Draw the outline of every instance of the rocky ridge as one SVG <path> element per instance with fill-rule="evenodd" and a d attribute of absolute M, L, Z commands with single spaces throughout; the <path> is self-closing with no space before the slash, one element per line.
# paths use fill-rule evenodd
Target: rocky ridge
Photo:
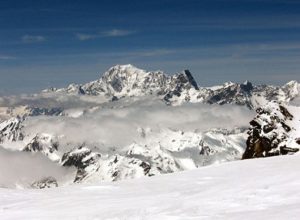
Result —
<path fill-rule="evenodd" d="M 286 106 L 275 102 L 271 102 L 264 106 L 261 107 L 256 110 L 257 114 L 256 116 L 250 123 L 251 126 L 248 132 L 249 136 L 247 140 L 247 146 L 246 150 L 243 155 L 243 159 L 246 159 L 258 157 L 264 157 L 282 155 L 288 154 L 292 154 L 299 151 L 300 147 L 300 123 L 299 112 L 295 111 L 298 107 Z M 294 109 L 295 113 L 293 115 L 292 113 Z"/>

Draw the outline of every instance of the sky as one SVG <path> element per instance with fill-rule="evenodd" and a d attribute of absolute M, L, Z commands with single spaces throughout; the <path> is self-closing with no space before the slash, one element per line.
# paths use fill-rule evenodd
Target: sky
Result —
<path fill-rule="evenodd" d="M 188 69 L 192 72 L 200 86 L 207 86 L 220 84 L 226 81 L 242 82 L 248 80 L 257 84 L 265 83 L 279 85 L 291 80 L 300 80 L 300 1 L 296 0 L 155 0 L 148 1 L 136 0 L 97 0 L 2 0 L 0 6 L 0 94 L 31 93 L 51 86 L 58 87 L 63 87 L 70 83 L 85 83 L 99 78 L 103 72 L 113 65 L 130 63 L 138 67 L 148 70 L 162 70 L 171 75 L 184 69 Z"/>

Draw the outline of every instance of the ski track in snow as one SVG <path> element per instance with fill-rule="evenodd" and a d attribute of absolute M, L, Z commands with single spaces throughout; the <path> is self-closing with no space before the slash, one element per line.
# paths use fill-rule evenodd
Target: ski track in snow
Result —
<path fill-rule="evenodd" d="M 300 213 L 300 180 L 299 175 L 300 161 L 300 154 L 291 156 L 285 156 L 232 162 L 200 168 L 195 170 L 163 175 L 150 178 L 143 178 L 112 183 L 103 183 L 95 185 L 89 185 L 85 184 L 41 190 L 32 190 L 0 189 L 0 220 L 13 219 L 110 219 L 188 219 L 299 219 Z"/>

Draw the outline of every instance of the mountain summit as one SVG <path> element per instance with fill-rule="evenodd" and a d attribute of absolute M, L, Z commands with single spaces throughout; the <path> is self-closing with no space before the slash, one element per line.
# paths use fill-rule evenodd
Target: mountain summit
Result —
<path fill-rule="evenodd" d="M 170 101 L 174 95 L 178 102 L 178 97 L 183 100 L 190 101 L 190 93 L 195 93 L 199 88 L 194 78 L 188 69 L 183 71 L 183 72 L 170 76 L 161 71 L 146 71 L 138 68 L 130 64 L 118 65 L 112 67 L 105 72 L 100 79 L 88 83 L 83 85 L 71 84 L 66 88 L 60 89 L 53 88 L 43 91 L 46 92 L 64 92 L 83 95 L 103 95 L 111 98 L 118 99 L 123 97 L 132 96 L 157 95 L 163 99 Z"/>
<path fill-rule="evenodd" d="M 169 75 L 161 71 L 148 71 L 140 69 L 130 64 L 125 65 L 117 65 L 112 67 L 105 72 L 100 79 L 88 83 L 83 85 L 71 84 L 67 88 L 59 89 L 48 89 L 43 92 L 65 92 L 73 94 L 98 96 L 99 95 L 105 96 L 112 100 L 117 100 L 124 97 L 152 95 L 157 96 L 167 103 L 165 104 L 176 105 L 186 102 L 200 102 L 214 104 L 233 104 L 244 105 L 252 109 L 273 100 L 281 102 L 288 102 L 299 96 L 300 92 L 300 85 L 297 81 L 292 81 L 281 87 L 265 85 L 254 86 L 251 82 L 247 81 L 241 84 L 231 82 L 225 83 L 221 86 L 207 87 L 199 87 L 190 70 L 185 70 L 180 73 Z"/>

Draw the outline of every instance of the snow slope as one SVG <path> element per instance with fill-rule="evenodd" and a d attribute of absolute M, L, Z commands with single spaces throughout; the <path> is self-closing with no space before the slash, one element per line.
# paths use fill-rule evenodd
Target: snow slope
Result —
<path fill-rule="evenodd" d="M 296 155 L 238 161 L 200 168 L 195 170 L 181 172 L 170 175 L 166 175 L 149 178 L 143 178 L 112 183 L 103 183 L 95 185 L 77 185 L 41 190 L 22 190 L 0 189 L 0 219 L 4 220 L 9 219 L 97 219 L 178 219 L 258 219 L 299 219 L 300 213 L 300 180 L 299 176 L 300 162 L 300 154 Z"/>

